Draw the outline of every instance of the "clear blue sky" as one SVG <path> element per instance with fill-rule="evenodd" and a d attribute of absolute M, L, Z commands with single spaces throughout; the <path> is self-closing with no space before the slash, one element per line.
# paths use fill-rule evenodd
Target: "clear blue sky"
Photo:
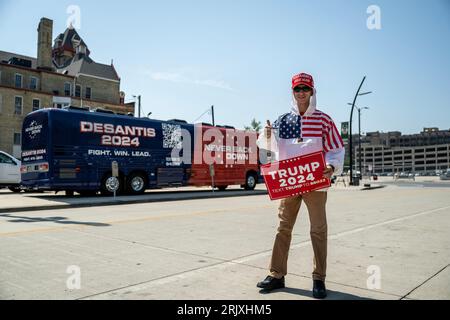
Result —
<path fill-rule="evenodd" d="M 407 133 L 420 132 L 423 127 L 435 126 L 450 130 L 450 0 L 415 1 L 407 0 L 385 1 L 373 0 L 287 1 L 242 0 L 210 1 L 48 1 L 0 0 L 0 49 L 36 57 L 37 26 L 40 18 L 44 16 L 54 20 L 54 37 L 65 29 L 69 15 L 66 11 L 69 5 L 78 5 L 81 10 L 81 27 L 79 32 L 91 50 L 91 57 L 98 62 L 109 64 L 112 58 L 122 80 L 122 88 L 130 100 L 132 94 L 142 94 L 144 113 L 153 112 L 152 117 L 161 119 L 178 118 L 193 121 L 211 105 L 215 105 L 217 123 L 244 127 L 254 117 L 262 121 L 276 119 L 277 115 L 288 111 L 291 101 L 290 80 L 292 75 L 301 71 L 309 72 L 315 77 L 318 94 L 318 105 L 339 123 L 349 118 L 349 108 L 346 104 L 351 101 L 363 76 L 368 76 L 362 90 L 375 92 L 359 98 L 358 105 L 371 108 L 362 114 L 362 131 L 388 131 L 397 130 Z M 374 4 L 381 8 L 381 30 L 369 30 L 366 25 L 368 6 Z M 207 114 L 202 120 L 206 122 L 210 119 Z"/>

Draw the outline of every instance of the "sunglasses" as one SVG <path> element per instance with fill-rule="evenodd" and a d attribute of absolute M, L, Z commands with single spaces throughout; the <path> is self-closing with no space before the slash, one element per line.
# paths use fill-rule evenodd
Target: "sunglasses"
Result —
<path fill-rule="evenodd" d="M 294 88 L 293 91 L 297 93 L 302 92 L 310 92 L 312 89 L 310 87 L 306 86 L 298 86 Z"/>

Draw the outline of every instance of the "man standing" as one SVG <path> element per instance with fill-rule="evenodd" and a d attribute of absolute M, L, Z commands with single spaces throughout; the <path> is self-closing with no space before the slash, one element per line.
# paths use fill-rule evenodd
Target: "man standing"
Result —
<path fill-rule="evenodd" d="M 268 150 L 275 153 L 276 159 L 280 161 L 316 152 L 323 152 L 325 156 L 326 166 L 324 177 L 330 178 L 334 174 L 339 175 L 342 171 L 345 151 L 342 139 L 332 119 L 326 114 L 316 109 L 316 92 L 312 75 L 301 73 L 292 77 L 292 86 L 294 102 L 291 111 L 279 117 L 272 127 L 269 120 L 264 131 L 260 136 L 257 143 L 259 148 Z M 257 287 L 269 291 L 280 288 L 284 288 L 285 284 L 284 278 L 287 273 L 287 263 L 293 228 L 303 199 L 308 209 L 311 227 L 310 234 L 314 253 L 313 288 L 313 296 L 321 300 L 327 296 L 325 284 L 327 251 L 327 227 L 326 212 L 327 190 L 320 190 L 282 200 L 279 207 L 279 216 L 280 222 L 274 245 L 269 271 L 270 272 L 266 279 L 258 283 Z"/>

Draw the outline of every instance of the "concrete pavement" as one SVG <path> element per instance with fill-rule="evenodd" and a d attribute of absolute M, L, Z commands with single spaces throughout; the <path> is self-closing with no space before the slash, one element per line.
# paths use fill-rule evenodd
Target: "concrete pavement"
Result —
<path fill-rule="evenodd" d="M 294 231 L 289 263 L 289 274 L 286 279 L 287 288 L 268 294 L 260 294 L 255 283 L 265 277 L 277 225 L 277 202 L 270 202 L 267 195 L 257 195 L 226 198 L 198 199 L 102 207 L 74 208 L 8 213 L 0 213 L 0 299 L 267 299 L 311 299 L 312 248 L 309 239 L 309 222 L 303 205 Z M 389 186 L 383 189 L 369 190 L 335 188 L 330 191 L 328 203 L 329 238 L 328 279 L 329 299 L 450 299 L 450 236 L 450 200 L 448 188 L 405 188 Z M 77 274 L 76 269 L 80 271 L 80 289 L 73 288 L 70 284 Z"/>

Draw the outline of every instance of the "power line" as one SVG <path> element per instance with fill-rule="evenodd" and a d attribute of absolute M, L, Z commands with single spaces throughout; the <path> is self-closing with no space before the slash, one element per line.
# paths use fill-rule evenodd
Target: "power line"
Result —
<path fill-rule="evenodd" d="M 211 109 L 206 110 L 204 113 L 203 113 L 196 119 L 192 122 L 194 123 L 201 118 L 206 114 L 208 113 L 211 114 Z"/>

